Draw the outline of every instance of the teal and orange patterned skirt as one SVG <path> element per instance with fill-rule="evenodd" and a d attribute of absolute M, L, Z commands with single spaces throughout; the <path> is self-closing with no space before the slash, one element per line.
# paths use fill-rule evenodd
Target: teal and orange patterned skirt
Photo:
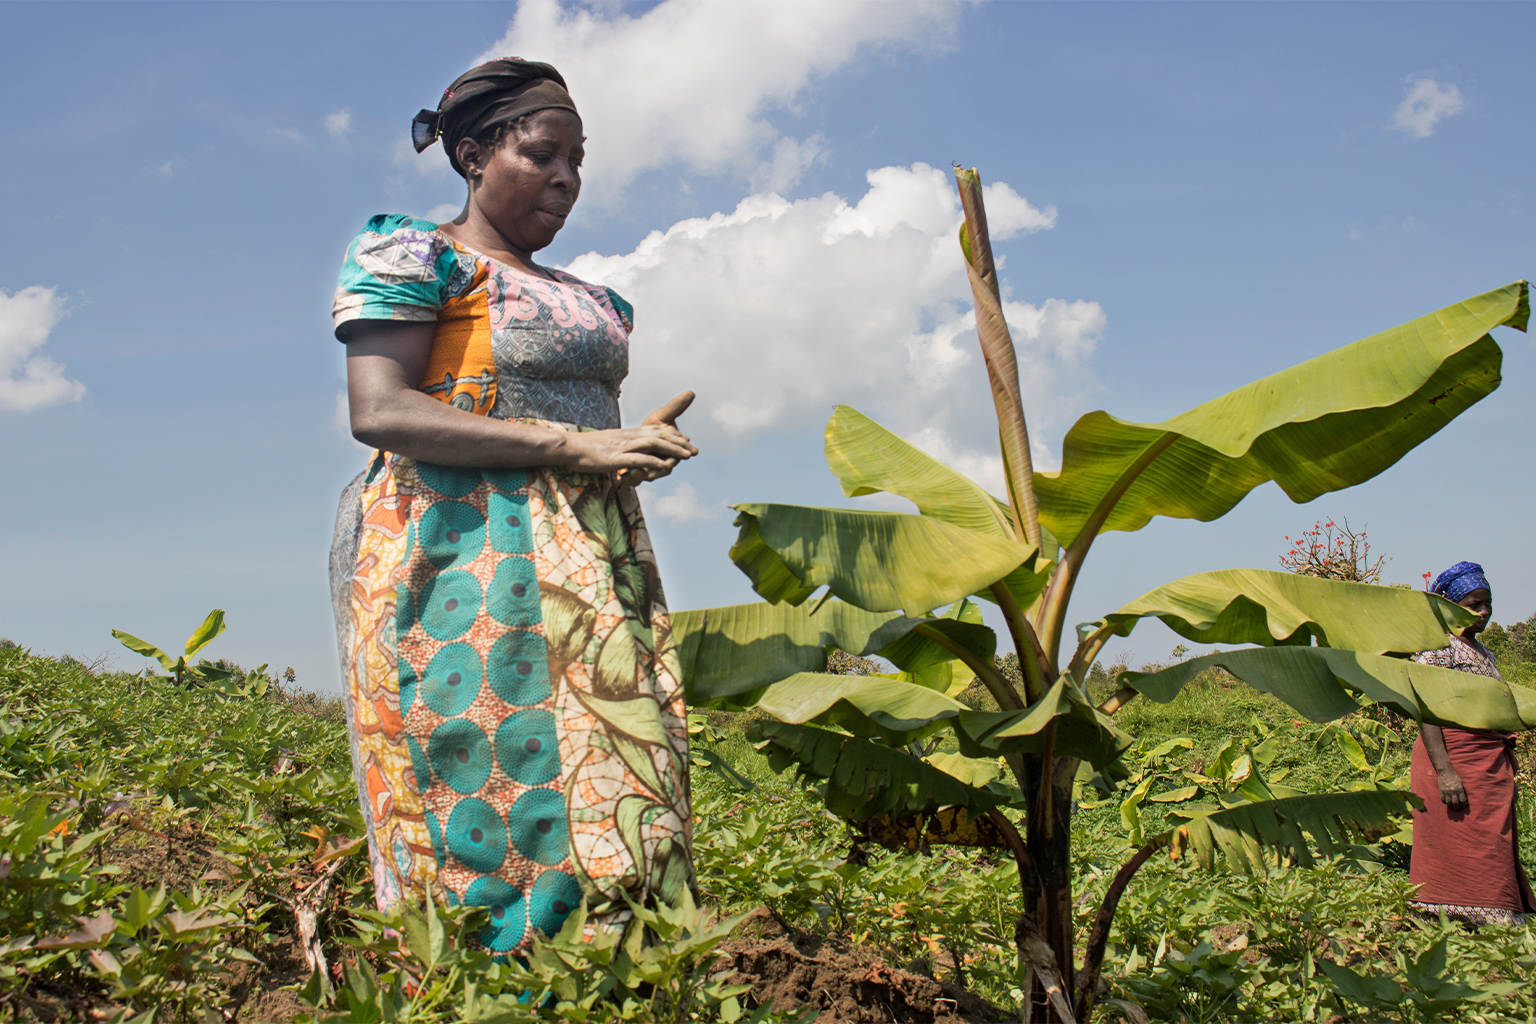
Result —
<path fill-rule="evenodd" d="M 354 762 L 379 907 L 428 898 L 489 908 L 491 921 L 480 936 L 487 949 L 507 956 L 525 951 L 536 932 L 553 933 L 584 897 L 595 914 L 588 927 L 618 927 L 630 917 L 624 897 L 638 903 L 671 902 L 692 885 L 686 716 L 664 597 L 635 491 L 608 474 L 584 474 L 557 468 L 485 471 L 431 465 L 377 452 L 369 470 L 344 491 L 331 569 Z"/>

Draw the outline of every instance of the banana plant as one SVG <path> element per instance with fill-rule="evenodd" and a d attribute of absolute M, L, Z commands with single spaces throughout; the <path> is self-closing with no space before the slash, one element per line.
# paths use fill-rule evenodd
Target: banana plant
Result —
<path fill-rule="evenodd" d="M 1275 854 L 1302 860 L 1336 850 L 1361 828 L 1382 827 L 1414 797 L 1395 789 L 1313 794 L 1267 784 L 1256 769 L 1240 791 L 1181 812 L 1183 823 L 1142 841 L 1108 886 L 1084 949 L 1074 949 L 1070 795 L 1080 771 L 1107 779 L 1134 738 L 1115 725 L 1115 713 L 1139 696 L 1166 703 L 1203 670 L 1217 666 L 1320 723 L 1336 720 L 1367 701 L 1380 701 L 1422 722 L 1508 730 L 1536 726 L 1536 691 L 1409 661 L 1408 653 L 1445 646 L 1471 613 L 1430 594 L 1246 568 L 1196 574 L 1163 585 L 1094 621 L 1067 629 L 1067 607 L 1096 537 L 1108 530 L 1137 531 L 1157 516 L 1214 521 L 1270 480 L 1298 503 L 1372 479 L 1499 386 L 1502 354 L 1489 331 L 1502 324 L 1524 331 L 1530 313 L 1526 281 L 1495 289 L 1263 378 L 1161 423 L 1142 424 L 1094 411 L 1078 420 L 1064 439 L 1059 472 L 1036 472 L 976 171 L 956 170 L 964 214 L 960 240 L 998 425 L 1007 496 L 999 497 L 849 407 L 838 406 L 826 427 L 825 459 L 848 497 L 887 491 L 912 501 L 916 513 L 762 504 L 737 504 L 739 536 L 729 555 L 765 601 L 673 615 L 687 697 L 697 706 L 763 710 L 750 735 L 778 771 L 790 767 L 819 784 L 828 808 L 874 838 L 996 846 L 1011 852 L 1018 866 L 1022 905 L 1015 939 L 1029 978 L 1028 1020 L 1085 1021 L 1093 1014 L 1108 932 L 1121 896 L 1139 867 L 1160 848 L 1257 871 Z M 1125 673 L 1116 692 L 1095 705 L 1084 683 L 1105 642 L 1155 617 L 1192 642 L 1244 646 L 1149 673 Z M 886 677 L 828 674 L 829 650 L 887 659 L 899 671 Z M 955 693 L 979 678 L 1000 710 L 973 711 Z M 997 663 L 1005 645 L 1019 657 L 1023 686 L 1010 682 Z M 982 622 L 976 601 L 994 603 L 1006 628 L 1003 638 Z"/>
<path fill-rule="evenodd" d="M 203 659 L 192 665 L 189 661 L 226 629 L 223 610 L 215 608 L 193 632 L 184 646 L 183 654 L 175 658 L 156 646 L 122 630 L 112 629 L 112 635 L 131 651 L 159 662 L 167 674 L 159 677 L 187 687 L 208 686 L 230 695 L 242 697 L 259 697 L 265 694 L 270 684 L 265 664 L 241 675 Z"/>

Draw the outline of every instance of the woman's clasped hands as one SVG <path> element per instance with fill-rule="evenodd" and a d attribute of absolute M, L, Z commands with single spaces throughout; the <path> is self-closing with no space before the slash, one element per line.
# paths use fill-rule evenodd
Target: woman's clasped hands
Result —
<path fill-rule="evenodd" d="M 696 397 L 692 391 L 685 391 L 647 415 L 637 427 L 578 432 L 568 435 L 570 458 L 566 464 L 579 471 L 597 473 L 616 472 L 622 483 L 636 484 L 665 477 L 681 462 L 698 454 L 698 449 L 675 423 Z"/>

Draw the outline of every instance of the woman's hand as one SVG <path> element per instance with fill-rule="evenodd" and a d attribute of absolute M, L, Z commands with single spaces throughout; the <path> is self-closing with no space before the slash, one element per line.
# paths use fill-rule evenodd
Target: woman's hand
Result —
<path fill-rule="evenodd" d="M 674 422 L 693 400 L 693 392 L 683 392 L 631 429 L 573 432 L 494 419 L 454 408 L 418 390 L 431 350 L 436 325 L 431 322 L 360 322 L 347 343 L 348 389 L 353 435 L 369 446 L 432 463 L 481 468 L 564 466 L 587 472 L 618 472 L 627 483 L 663 477 L 680 461 L 698 453 Z"/>
<path fill-rule="evenodd" d="M 1444 771 L 1437 773 L 1441 800 L 1451 810 L 1465 809 L 1470 805 L 1461 779 L 1454 769 L 1448 768 Z"/>
<path fill-rule="evenodd" d="M 572 433 L 567 435 L 563 463 L 578 471 L 594 473 L 619 472 L 627 479 L 653 479 L 668 474 L 678 462 L 697 455 L 697 449 L 674 425 L 644 423 L 639 427 Z"/>
<path fill-rule="evenodd" d="M 650 413 L 642 420 L 641 427 L 669 427 L 676 432 L 690 451 L 686 458 L 697 454 L 697 449 L 688 437 L 676 429 L 676 420 L 689 407 L 696 397 L 693 391 L 683 391 L 663 405 Z M 621 469 L 618 474 L 621 481 L 635 485 L 667 476 L 680 460 L 674 459 L 670 464 L 657 467 L 638 467 Z"/>

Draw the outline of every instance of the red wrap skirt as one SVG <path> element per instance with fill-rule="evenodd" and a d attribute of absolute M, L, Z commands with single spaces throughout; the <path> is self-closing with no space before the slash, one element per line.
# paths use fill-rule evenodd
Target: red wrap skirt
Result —
<path fill-rule="evenodd" d="M 1412 756 L 1412 791 L 1425 802 L 1425 811 L 1414 811 L 1410 881 L 1420 886 L 1415 904 L 1500 910 L 1518 914 L 1536 912 L 1536 899 L 1519 859 L 1515 815 L 1516 780 L 1513 735 L 1496 732 L 1446 728 L 1442 732 L 1449 757 L 1466 790 L 1468 807 L 1452 810 L 1442 802 L 1437 776 L 1421 738 L 1415 743 Z"/>

